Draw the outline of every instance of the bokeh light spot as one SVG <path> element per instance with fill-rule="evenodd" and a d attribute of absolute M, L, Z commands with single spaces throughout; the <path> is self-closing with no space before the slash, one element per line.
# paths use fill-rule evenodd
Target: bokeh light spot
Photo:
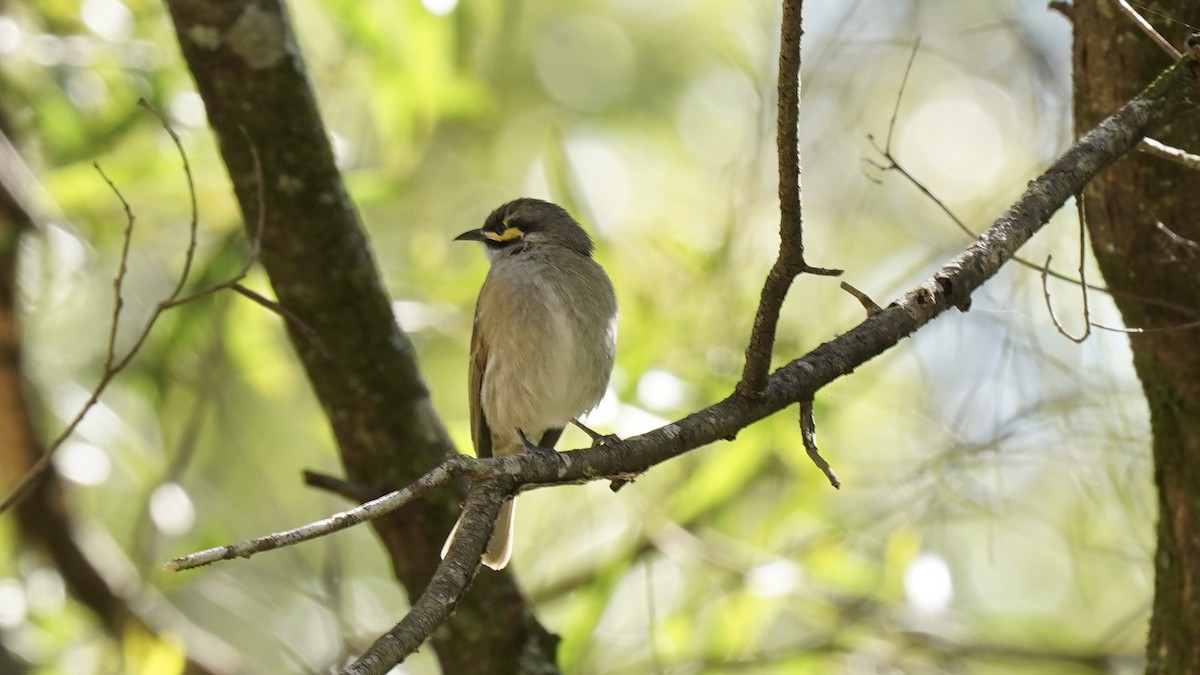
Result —
<path fill-rule="evenodd" d="M 184 534 L 190 530 L 195 522 L 195 510 L 191 499 L 187 493 L 178 483 L 168 482 L 157 487 L 153 492 L 150 498 L 150 516 L 157 528 L 164 534 L 174 536 Z"/>
<path fill-rule="evenodd" d="M 920 611 L 932 613 L 944 610 L 953 598 L 953 583 L 950 569 L 946 562 L 939 554 L 925 553 L 918 556 L 910 563 L 905 571 L 903 584 L 909 605 Z"/>

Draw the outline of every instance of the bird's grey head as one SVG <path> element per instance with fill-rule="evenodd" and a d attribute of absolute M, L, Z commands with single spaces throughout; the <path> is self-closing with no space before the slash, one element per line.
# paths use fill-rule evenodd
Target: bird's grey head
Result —
<path fill-rule="evenodd" d="M 456 240 L 480 241 L 485 244 L 490 260 L 505 252 L 519 250 L 527 246 L 560 246 L 589 257 L 594 249 L 591 238 L 567 211 L 556 204 L 532 198 L 520 198 L 502 205 L 490 214 L 481 228 L 463 233 Z"/>

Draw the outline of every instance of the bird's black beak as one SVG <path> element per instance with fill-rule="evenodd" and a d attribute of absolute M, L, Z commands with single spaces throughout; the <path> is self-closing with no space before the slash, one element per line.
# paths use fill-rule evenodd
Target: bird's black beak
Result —
<path fill-rule="evenodd" d="M 474 229 L 463 233 L 454 238 L 455 241 L 485 241 L 488 239 L 480 229 Z"/>

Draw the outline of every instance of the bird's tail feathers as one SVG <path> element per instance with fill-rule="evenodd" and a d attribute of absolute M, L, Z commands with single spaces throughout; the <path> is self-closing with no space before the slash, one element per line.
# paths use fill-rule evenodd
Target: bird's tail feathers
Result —
<path fill-rule="evenodd" d="M 515 519 L 515 498 L 502 503 L 493 531 L 487 547 L 482 556 L 483 564 L 494 570 L 502 570 L 507 564 L 511 556 L 512 548 L 512 536 Z M 445 558 L 454 540 L 462 521 L 461 515 L 441 549 L 441 558 Z"/>

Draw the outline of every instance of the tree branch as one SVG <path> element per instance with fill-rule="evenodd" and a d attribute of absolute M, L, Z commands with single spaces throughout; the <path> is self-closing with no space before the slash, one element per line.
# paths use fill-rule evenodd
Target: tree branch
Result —
<path fill-rule="evenodd" d="M 808 267 L 804 255 L 798 128 L 803 0 L 783 0 L 777 90 L 777 142 L 780 212 L 780 243 L 779 254 L 765 281 L 746 352 L 746 360 L 738 391 L 745 395 L 752 395 L 762 387 L 770 366 L 779 316 L 785 298 L 795 277 L 804 272 L 828 276 L 841 275 L 841 270 Z"/>

